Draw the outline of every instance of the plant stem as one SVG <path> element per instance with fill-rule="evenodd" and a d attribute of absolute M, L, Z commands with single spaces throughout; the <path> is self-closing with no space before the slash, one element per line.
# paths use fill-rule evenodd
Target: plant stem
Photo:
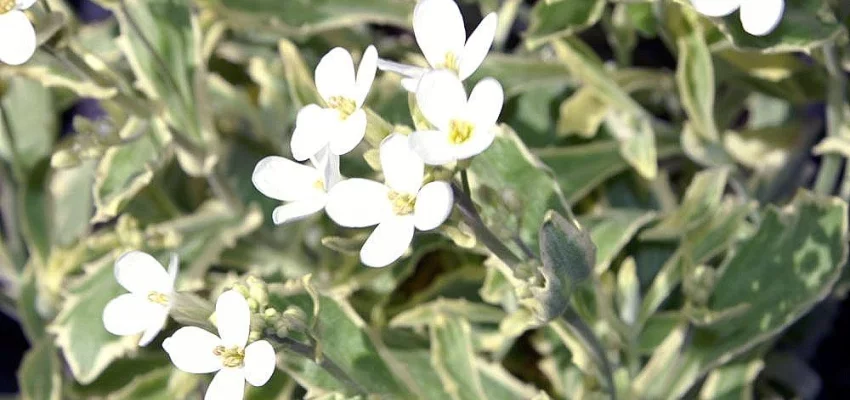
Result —
<path fill-rule="evenodd" d="M 843 119 L 844 93 L 846 86 L 846 80 L 839 60 L 837 56 L 837 49 L 834 43 L 828 43 L 823 48 L 826 66 L 830 76 L 830 82 L 828 86 L 826 115 L 827 123 L 827 136 L 839 136 Z M 823 158 L 822 164 L 817 176 L 814 188 L 815 192 L 822 195 L 830 195 L 834 190 L 843 161 L 839 154 L 825 154 Z M 850 183 L 847 182 L 850 172 L 846 172 L 842 186 L 842 192 L 846 189 L 850 197 Z"/>
<path fill-rule="evenodd" d="M 340 382 L 349 387 L 361 395 L 367 395 L 368 391 L 352 379 L 337 365 L 328 357 L 324 354 L 322 354 L 319 361 L 316 360 L 316 349 L 311 345 L 303 343 L 287 337 L 280 337 L 275 334 L 272 334 L 267 337 L 277 344 L 283 349 L 302 356 L 309 359 L 322 368 Z"/>
<path fill-rule="evenodd" d="M 218 168 L 214 168 L 207 176 L 208 183 L 214 194 L 226 204 L 235 212 L 240 212 L 243 208 L 242 202 L 229 185 L 227 184 L 226 179 L 221 173 Z"/>
<path fill-rule="evenodd" d="M 564 322 L 592 353 L 598 366 L 606 381 L 612 400 L 616 400 L 616 387 L 614 382 L 613 371 L 610 363 L 607 357 L 603 346 L 592 330 L 580 317 L 572 308 L 568 307 L 562 316 Z"/>
<path fill-rule="evenodd" d="M 452 187 L 456 201 L 466 224 L 472 229 L 475 234 L 477 239 L 482 243 L 502 261 L 513 270 L 522 261 L 518 256 L 499 239 L 497 235 L 488 228 L 477 211 L 471 199 L 468 194 L 453 182 Z"/>

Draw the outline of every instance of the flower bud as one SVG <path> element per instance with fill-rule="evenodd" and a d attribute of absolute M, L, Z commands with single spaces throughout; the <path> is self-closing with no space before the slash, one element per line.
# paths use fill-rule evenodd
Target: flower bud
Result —
<path fill-rule="evenodd" d="M 269 322 L 274 321 L 280 317 L 280 315 L 278 311 L 274 308 L 269 307 L 271 308 L 266 308 L 263 312 L 263 318 L 267 321 Z"/>
<path fill-rule="evenodd" d="M 253 298 L 248 298 L 247 300 L 249 308 L 252 313 L 255 313 L 259 312 L 259 305 L 257 301 Z"/>
<path fill-rule="evenodd" d="M 249 342 L 253 342 L 261 339 L 262 337 L 262 333 L 259 331 L 254 331 L 252 330 L 249 334 Z"/>
<path fill-rule="evenodd" d="M 303 310 L 299 308 L 294 306 L 290 306 L 282 313 L 282 318 L 291 330 L 292 329 L 299 331 L 305 331 L 307 327 L 307 317 Z"/>
<path fill-rule="evenodd" d="M 250 293 L 249 289 L 245 285 L 238 283 L 237 283 L 232 286 L 232 289 L 238 292 L 243 295 L 246 299 L 250 298 Z"/>

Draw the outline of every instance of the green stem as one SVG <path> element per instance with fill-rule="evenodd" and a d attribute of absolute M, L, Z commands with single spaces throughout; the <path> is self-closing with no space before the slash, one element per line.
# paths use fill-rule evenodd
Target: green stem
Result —
<path fill-rule="evenodd" d="M 453 183 L 452 186 L 457 205 L 466 224 L 472 229 L 476 236 L 477 240 L 483 244 L 511 269 L 515 269 L 517 265 L 521 263 L 521 259 L 509 248 L 503 243 L 501 239 L 487 227 L 478 213 L 468 193 Z"/>
<path fill-rule="evenodd" d="M 270 334 L 267 338 L 278 345 L 278 347 L 290 352 L 297 354 L 313 361 L 340 382 L 349 387 L 361 395 L 368 395 L 368 391 L 356 382 L 328 357 L 323 353 L 318 361 L 316 359 L 316 348 L 309 344 L 302 343 L 293 339 L 286 337 L 280 337 L 275 334 Z"/>
<path fill-rule="evenodd" d="M 207 180 L 210 187 L 216 196 L 227 204 L 230 208 L 232 210 L 236 212 L 242 211 L 243 205 L 240 199 L 228 184 L 227 185 L 226 179 L 216 167 L 207 176 Z"/>
<path fill-rule="evenodd" d="M 617 398 L 612 367 L 607 357 L 603 346 L 592 330 L 580 317 L 573 309 L 568 307 L 562 316 L 563 320 L 567 326 L 583 343 L 585 347 L 590 349 L 601 372 L 608 386 L 610 397 L 613 400 Z"/>
<path fill-rule="evenodd" d="M 827 118 L 827 136 L 839 136 L 843 120 L 843 111 L 846 86 L 846 80 L 837 55 L 837 49 L 834 43 L 828 43 L 823 48 L 826 66 L 830 77 L 830 82 L 828 86 L 826 120 Z M 817 176 L 814 188 L 815 192 L 822 195 L 828 195 L 833 194 L 843 162 L 842 156 L 835 154 L 828 154 L 823 156 L 822 164 Z M 845 189 L 850 197 L 850 182 L 847 182 L 849 171 L 845 176 L 842 186 L 842 193 Z"/>

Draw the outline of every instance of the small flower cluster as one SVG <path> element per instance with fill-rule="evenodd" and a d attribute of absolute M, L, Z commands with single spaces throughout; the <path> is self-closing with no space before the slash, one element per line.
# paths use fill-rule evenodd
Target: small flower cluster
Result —
<path fill-rule="evenodd" d="M 36 33 L 33 25 L 23 11 L 32 6 L 36 0 L 0 0 L 0 62 L 11 65 L 19 65 L 24 63 L 30 59 L 34 53 L 37 46 Z"/>
<path fill-rule="evenodd" d="M 693 7 L 701 14 L 712 17 L 722 17 L 727 16 L 738 10 L 740 11 L 740 20 L 745 31 L 750 34 L 756 36 L 762 36 L 767 35 L 773 31 L 779 24 L 783 16 L 785 5 L 785 0 L 691 0 Z"/>
<path fill-rule="evenodd" d="M 221 399 L 236 400 L 244 398 L 245 381 L 254 386 L 262 386 L 269 380 L 275 369 L 276 355 L 270 343 L 251 334 L 251 318 L 252 308 L 257 309 L 259 305 L 251 289 L 247 289 L 251 295 L 250 300 L 238 290 L 228 290 L 218 297 L 215 307 L 215 319 L 218 335 L 197 327 L 182 327 L 164 341 L 162 346 L 178 369 L 193 374 L 217 372 L 206 392 L 205 400 Z M 115 277 L 119 284 L 130 292 L 109 301 L 102 314 L 104 326 L 109 332 L 118 335 L 131 335 L 142 334 L 139 345 L 144 347 L 151 342 L 164 326 L 172 306 L 175 292 L 174 287 L 179 262 L 176 256 L 172 256 L 168 271 L 152 256 L 140 251 L 131 251 L 119 257 L 115 263 Z"/>
<path fill-rule="evenodd" d="M 299 111 L 291 141 L 292 156 L 297 161 L 311 161 L 307 165 L 276 156 L 267 157 L 257 164 L 251 181 L 262 194 L 287 203 L 274 210 L 272 217 L 276 225 L 298 220 L 324 209 L 330 218 L 342 227 L 357 228 L 376 226 L 360 251 L 361 261 L 367 266 L 384 267 L 402 256 L 412 241 L 415 230 L 426 231 L 439 227 L 450 215 L 455 198 L 449 182 L 432 179 L 433 174 L 426 174 L 426 165 L 439 166 L 470 158 L 486 150 L 495 138 L 497 121 L 504 102 L 503 88 L 494 78 L 480 80 L 468 97 L 462 82 L 476 71 L 486 56 L 494 40 L 497 19 L 495 14 L 488 15 L 468 39 L 460 9 L 453 0 L 422 0 L 416 5 L 413 22 L 415 37 L 428 62 L 428 67 L 411 66 L 379 59 L 375 48 L 371 45 L 365 50 L 356 71 L 351 55 L 344 49 L 334 48 L 321 59 L 315 71 L 315 83 L 323 104 L 310 104 Z M 431 128 L 408 134 L 392 133 L 379 145 L 379 155 L 384 182 L 358 178 L 343 179 L 339 172 L 339 157 L 354 150 L 364 138 L 368 123 L 367 114 L 363 107 L 378 68 L 403 74 L 402 86 L 415 94 L 417 104 Z"/>

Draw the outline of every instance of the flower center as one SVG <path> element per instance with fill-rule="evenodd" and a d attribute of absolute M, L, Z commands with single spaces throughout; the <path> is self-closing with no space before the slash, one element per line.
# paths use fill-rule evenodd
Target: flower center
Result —
<path fill-rule="evenodd" d="M 220 358 L 224 366 L 233 368 L 242 367 L 244 364 L 244 360 L 245 354 L 244 349 L 238 346 L 234 346 L 230 348 L 226 348 L 223 346 L 216 346 L 212 353 Z"/>
<path fill-rule="evenodd" d="M 388 197 L 392 204 L 393 212 L 397 215 L 406 215 L 411 214 L 414 210 L 416 200 L 416 196 L 410 194 L 397 192 L 392 190 L 388 193 Z"/>
<path fill-rule="evenodd" d="M 162 305 L 168 305 L 169 301 L 168 297 L 167 295 L 160 292 L 155 291 L 151 291 L 147 296 L 148 300 L 154 303 Z"/>
<path fill-rule="evenodd" d="M 474 128 L 473 124 L 465 121 L 459 120 L 451 120 L 449 124 L 449 136 L 448 138 L 450 143 L 457 145 L 464 143 L 469 140 L 472 135 Z"/>
<path fill-rule="evenodd" d="M 332 96 L 328 101 L 329 107 L 338 111 L 341 119 L 346 119 L 353 114 L 356 110 L 356 101 L 340 96 Z"/>
<path fill-rule="evenodd" d="M 445 55 L 443 63 L 442 63 L 437 66 L 438 68 L 447 69 L 457 73 L 459 72 L 459 61 L 456 55 L 452 52 L 447 52 Z"/>
<path fill-rule="evenodd" d="M 325 187 L 324 183 L 322 179 L 318 179 L 313 183 L 313 187 L 319 190 L 325 191 Z"/>

